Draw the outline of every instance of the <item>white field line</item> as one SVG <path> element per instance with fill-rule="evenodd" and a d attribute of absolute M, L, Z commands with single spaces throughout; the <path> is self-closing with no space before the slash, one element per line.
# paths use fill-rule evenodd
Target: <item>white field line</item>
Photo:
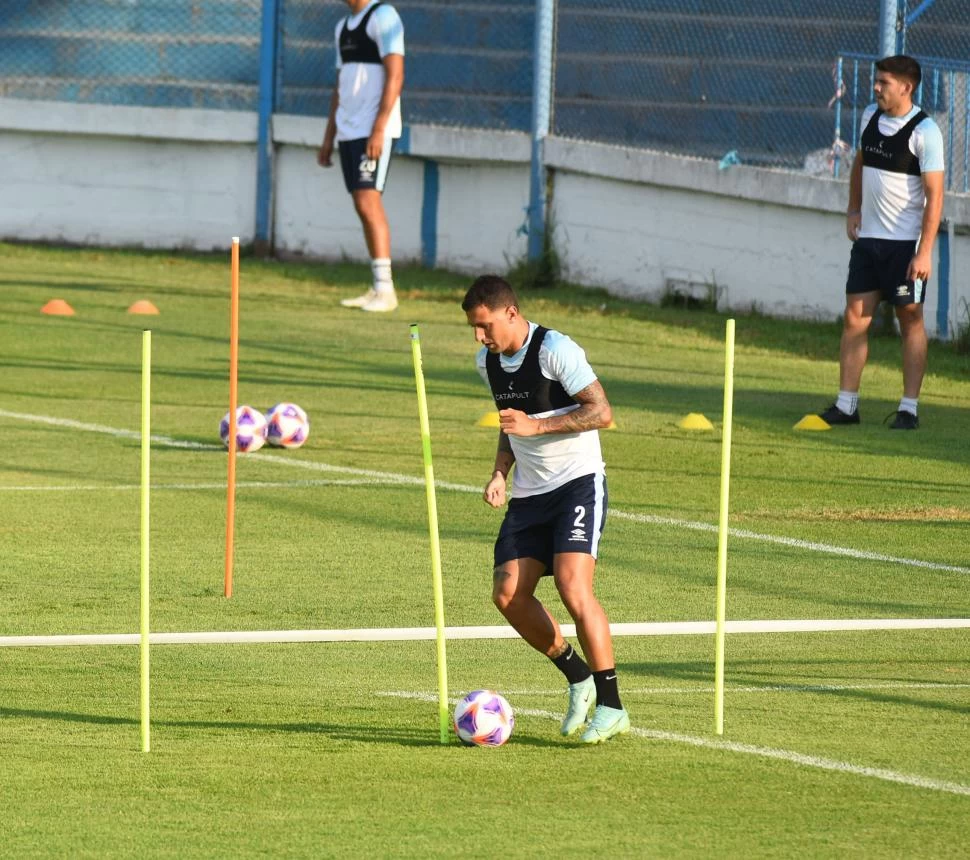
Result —
<path fill-rule="evenodd" d="M 970 785 L 935 779 L 886 769 L 854 764 L 793 751 L 660 730 L 642 728 L 633 726 L 629 732 L 634 736 L 650 740 L 683 744 L 713 750 L 730 752 L 779 760 L 802 766 L 871 778 L 946 793 L 970 796 Z M 435 703 L 439 700 L 435 694 L 394 691 L 379 694 L 386 696 Z M 548 711 L 516 707 L 515 713 L 560 721 L 562 715 Z M 458 698 L 451 700 L 454 705 Z"/>
<path fill-rule="evenodd" d="M 763 534 L 743 529 L 730 528 L 729 535 L 734 538 L 754 540 L 845 557 L 884 562 L 930 570 L 970 574 L 970 568 L 888 555 L 788 537 Z M 269 462 L 296 468 L 333 473 L 353 475 L 381 480 L 394 484 L 424 486 L 423 478 L 387 472 L 338 466 L 310 461 L 294 459 L 274 454 L 257 452 L 245 455 L 245 459 Z M 10 411 L 0 408 L 0 417 L 110 435 L 121 438 L 140 439 L 139 432 L 72 420 Z M 669 526 L 707 532 L 717 532 L 717 525 L 668 517 L 632 513 L 611 509 L 608 515 L 638 523 Z M 222 446 L 175 439 L 166 436 L 152 435 L 150 440 L 156 445 L 195 450 L 222 450 Z M 442 489 L 479 494 L 482 488 L 476 486 L 436 481 L 435 486 Z"/>
<path fill-rule="evenodd" d="M 726 692 L 733 694 L 749 694 L 819 693 L 891 690 L 932 690 L 946 692 L 970 689 L 970 683 L 922 682 L 881 682 L 858 684 L 801 684 L 745 685 L 726 684 Z M 630 687 L 624 683 L 622 690 L 624 697 L 637 695 L 652 696 L 691 694 L 712 695 L 715 691 L 714 685 L 683 687 Z M 564 688 L 545 689 L 502 690 L 503 695 L 550 697 L 563 698 Z"/>
<path fill-rule="evenodd" d="M 327 486 L 385 486 L 387 482 L 381 479 L 314 479 L 295 481 L 236 481 L 237 489 L 265 489 L 288 488 L 294 489 Z M 114 485 L 15 486 L 0 486 L 0 492 L 14 491 L 21 492 L 84 492 L 91 491 L 124 492 L 141 490 L 140 484 L 118 484 Z M 226 490 L 226 482 L 210 482 L 208 483 L 172 483 L 150 484 L 151 491 Z"/>
<path fill-rule="evenodd" d="M 745 529 L 729 528 L 729 534 L 732 538 L 749 539 L 817 552 L 873 561 L 878 561 L 926 569 L 969 574 L 970 568 L 893 556 L 794 538 L 762 534 Z M 668 525 L 682 528 L 716 533 L 718 529 L 717 525 L 652 515 L 635 514 L 611 509 L 608 515 L 646 524 Z"/>
<path fill-rule="evenodd" d="M 150 644 L 244 644 L 273 643 L 418 641 L 436 639 L 436 627 L 420 627 L 416 628 L 377 628 L 302 630 L 150 633 Z M 824 632 L 873 630 L 962 629 L 970 628 L 970 619 L 835 619 L 815 620 L 727 621 L 724 627 L 727 633 L 748 633 Z M 140 634 L 80 634 L 5 636 L 0 638 L 0 647 L 136 645 L 140 642 Z M 715 622 L 614 623 L 609 626 L 613 636 L 688 635 L 709 635 L 715 632 Z M 518 633 L 508 625 L 493 626 L 456 626 L 444 628 L 445 639 L 518 639 Z M 563 636 L 576 636 L 575 625 L 565 623 L 562 627 Z"/>

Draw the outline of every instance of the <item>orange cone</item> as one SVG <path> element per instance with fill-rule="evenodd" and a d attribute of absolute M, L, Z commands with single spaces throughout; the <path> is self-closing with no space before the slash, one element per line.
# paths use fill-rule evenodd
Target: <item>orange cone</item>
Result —
<path fill-rule="evenodd" d="M 52 315 L 61 315 L 68 316 L 76 314 L 74 310 L 66 301 L 60 299 L 52 299 L 41 308 L 41 313 Z"/>
<path fill-rule="evenodd" d="M 156 315 L 160 313 L 156 306 L 151 302 L 147 300 L 141 300 L 136 302 L 129 307 L 127 312 L 131 314 L 154 314 Z"/>

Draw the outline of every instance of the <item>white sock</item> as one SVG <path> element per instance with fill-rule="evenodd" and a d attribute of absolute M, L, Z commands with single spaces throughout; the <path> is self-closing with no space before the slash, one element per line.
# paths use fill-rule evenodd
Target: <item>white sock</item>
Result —
<path fill-rule="evenodd" d="M 917 410 L 918 398 L 909 398 L 904 396 L 901 399 L 899 404 L 898 411 L 904 411 L 912 413 L 914 415 L 918 415 Z"/>
<path fill-rule="evenodd" d="M 373 287 L 376 292 L 380 294 L 394 293 L 390 258 L 376 258 L 371 260 L 371 264 L 373 279 Z"/>
<path fill-rule="evenodd" d="M 858 404 L 858 392 L 840 390 L 837 398 L 836 405 L 839 410 L 846 414 L 851 414 L 856 411 Z"/>

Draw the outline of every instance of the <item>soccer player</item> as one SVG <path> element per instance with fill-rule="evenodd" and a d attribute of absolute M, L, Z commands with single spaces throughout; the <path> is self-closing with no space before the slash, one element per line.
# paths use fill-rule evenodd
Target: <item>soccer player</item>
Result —
<path fill-rule="evenodd" d="M 610 425 L 612 412 L 604 390 L 582 350 L 571 338 L 528 321 L 520 312 L 517 297 L 507 282 L 496 275 L 479 276 L 467 292 L 461 305 L 480 345 L 476 364 L 499 409 L 500 431 L 493 472 L 484 490 L 484 501 L 496 509 L 505 505 L 508 473 L 515 466 L 509 505 L 494 547 L 493 601 L 508 621 L 532 647 L 548 656 L 568 681 L 568 709 L 561 727 L 562 735 L 573 735 L 593 716 L 581 737 L 584 743 L 598 743 L 630 730 L 630 719 L 620 700 L 609 622 L 593 591 L 595 563 L 607 508 L 607 488 L 598 430 Z M 585 660 L 563 638 L 557 622 L 534 594 L 541 577 L 551 575 L 560 596 L 575 624 Z"/>
<path fill-rule="evenodd" d="M 874 87 L 876 103 L 868 106 L 861 116 L 862 136 L 850 175 L 846 232 L 852 244 L 846 288 L 846 304 L 840 348 L 840 390 L 836 402 L 819 415 L 831 425 L 857 424 L 860 420 L 858 405 L 861 378 L 868 354 L 868 332 L 874 312 L 883 299 L 894 305 L 902 339 L 903 394 L 890 429 L 918 430 L 918 398 L 926 368 L 927 344 L 923 315 L 926 285 L 932 270 L 931 257 L 940 222 L 944 197 L 942 136 L 937 124 L 912 102 L 921 78 L 919 62 L 903 54 L 877 60 Z"/>
<path fill-rule="evenodd" d="M 345 0 L 352 13 L 337 24 L 334 38 L 337 46 L 337 84 L 334 88 L 324 137 L 316 159 L 322 167 L 330 167 L 335 140 L 338 146 L 345 184 L 361 222 L 371 262 L 373 286 L 362 296 L 341 300 L 343 306 L 374 312 L 394 311 L 398 304 L 392 280 L 390 231 L 382 199 L 391 156 L 393 140 L 400 137 L 402 130 L 400 98 L 404 77 L 404 44 L 403 25 L 397 12 L 391 5 L 374 0 Z"/>

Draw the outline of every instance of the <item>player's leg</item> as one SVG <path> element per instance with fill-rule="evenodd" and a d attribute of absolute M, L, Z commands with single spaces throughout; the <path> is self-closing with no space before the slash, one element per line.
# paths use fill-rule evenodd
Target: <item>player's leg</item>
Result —
<path fill-rule="evenodd" d="M 605 475 L 587 475 L 570 482 L 559 490 L 557 518 L 553 533 L 553 574 L 558 593 L 577 627 L 577 635 L 591 669 L 596 693 L 596 708 L 590 723 L 582 737 L 583 742 L 596 743 L 629 730 L 629 717 L 620 700 L 612 641 L 607 617 L 593 590 L 595 560 L 606 517 L 607 493 Z"/>
<path fill-rule="evenodd" d="M 366 153 L 367 139 L 340 142 L 341 161 L 347 187 L 351 194 L 355 209 L 362 226 L 366 245 L 370 256 L 373 281 L 371 289 L 362 296 L 342 301 L 343 306 L 360 308 L 367 311 L 389 311 L 397 308 L 397 298 L 394 290 L 391 266 L 391 245 L 390 230 L 382 197 L 391 158 L 392 141 L 387 139 L 380 159 L 369 159 Z"/>
<path fill-rule="evenodd" d="M 492 600 L 509 622 L 532 647 L 545 654 L 562 673 L 568 684 L 569 705 L 561 729 L 564 735 L 572 734 L 582 726 L 595 702 L 595 687 L 589 666 L 563 637 L 558 624 L 546 608 L 535 596 L 535 590 L 541 577 L 549 573 L 552 562 L 552 532 L 548 524 L 549 517 L 555 515 L 555 492 L 511 501 L 495 544 L 495 568 Z"/>
<path fill-rule="evenodd" d="M 612 669 L 615 664 L 608 619 L 593 590 L 595 560 L 591 555 L 577 552 L 556 554 L 554 562 L 554 580 L 563 603 L 576 625 L 577 635 L 586 658 L 593 672 Z"/>
<path fill-rule="evenodd" d="M 904 397 L 918 400 L 927 362 L 927 338 L 924 321 L 922 304 L 913 304 L 905 306 L 896 306 L 895 311 L 899 321 L 902 343 L 903 369 L 903 389 Z"/>
<path fill-rule="evenodd" d="M 840 343 L 840 389 L 855 392 L 859 391 L 862 375 L 868 356 L 868 331 L 872 321 L 873 314 L 880 301 L 880 293 L 876 291 L 847 295 L 843 323 L 843 330 Z"/>
<path fill-rule="evenodd" d="M 382 199 L 381 193 L 371 187 L 370 189 L 357 189 L 352 194 L 354 206 L 362 225 L 366 244 L 371 259 L 389 258 L 391 253 L 390 238 L 390 231 Z"/>
<path fill-rule="evenodd" d="M 563 644 L 563 638 L 557 622 L 535 596 L 535 589 L 545 570 L 545 565 L 532 557 L 510 560 L 496 566 L 493 576 L 493 602 L 512 627 L 535 649 L 551 657 Z"/>
<path fill-rule="evenodd" d="M 918 411 L 918 401 L 927 362 L 927 338 L 924 321 L 923 306 L 927 289 L 923 281 L 908 279 L 910 264 L 916 249 L 916 242 L 896 242 L 893 256 L 887 264 L 887 277 L 894 286 L 891 296 L 901 335 L 903 392 L 891 429 L 915 430 L 919 428 Z"/>
<path fill-rule="evenodd" d="M 556 554 L 554 564 L 554 575 L 557 588 L 565 606 L 576 624 L 577 635 L 591 669 L 596 692 L 596 706 L 592 719 L 582 737 L 585 743 L 597 743 L 630 730 L 629 717 L 620 700 L 612 641 L 607 616 L 593 591 L 595 559 L 587 553 L 569 552 Z"/>
<path fill-rule="evenodd" d="M 852 247 L 846 284 L 846 303 L 843 318 L 843 329 L 840 341 L 840 379 L 837 400 L 819 415 L 830 425 L 859 424 L 858 400 L 862 374 L 868 357 L 868 333 L 872 318 L 880 300 L 880 288 L 877 247 L 873 240 L 861 239 L 855 242 Z"/>

